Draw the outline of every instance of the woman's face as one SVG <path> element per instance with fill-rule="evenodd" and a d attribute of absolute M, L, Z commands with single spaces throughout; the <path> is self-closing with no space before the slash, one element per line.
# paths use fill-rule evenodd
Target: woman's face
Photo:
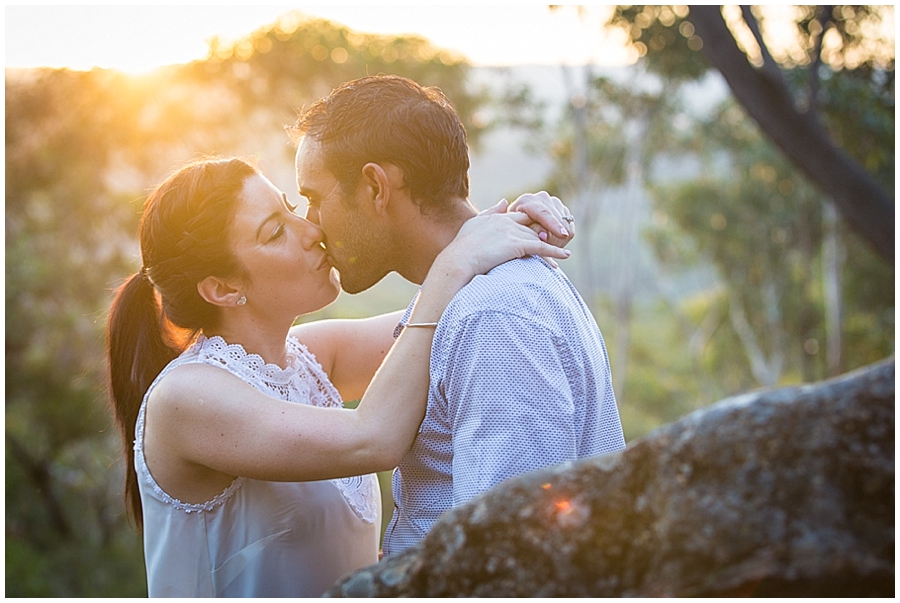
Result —
<path fill-rule="evenodd" d="M 288 319 L 320 309 L 335 300 L 340 290 L 338 276 L 328 262 L 322 245 L 323 233 L 318 226 L 295 214 L 287 203 L 286 196 L 262 175 L 253 175 L 245 181 L 232 226 L 232 242 L 236 255 L 246 272 L 246 280 L 240 289 L 247 299 L 246 308 L 260 310 L 268 318 Z"/>

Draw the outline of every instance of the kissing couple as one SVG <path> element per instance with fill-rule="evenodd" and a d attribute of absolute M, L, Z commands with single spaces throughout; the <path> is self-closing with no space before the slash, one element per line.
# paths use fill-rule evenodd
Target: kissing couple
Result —
<path fill-rule="evenodd" d="M 542 192 L 478 213 L 469 201 L 467 132 L 442 92 L 397 76 L 372 76 L 345 83 L 307 109 L 290 130 L 297 143 L 296 168 L 298 192 L 308 200 L 305 216 L 250 163 L 235 158 L 194 161 L 168 176 L 146 199 L 140 227 L 141 269 L 120 287 L 110 310 L 107 336 L 113 406 L 126 449 L 126 503 L 143 535 L 149 596 L 295 597 L 320 595 L 344 574 L 378 562 L 382 512 L 376 472 L 393 469 L 393 516 L 384 536 L 383 555 L 395 555 L 420 541 L 443 513 L 512 476 L 563 462 L 621 450 L 625 446 L 603 338 L 588 308 L 554 260 L 569 257 L 564 247 L 574 234 L 574 220 L 560 200 Z M 344 290 L 352 294 L 367 289 L 393 271 L 422 286 L 406 310 L 364 319 L 324 320 L 293 326 L 297 317 L 326 307 Z M 343 409 L 343 400 L 358 400 L 357 409 Z"/>

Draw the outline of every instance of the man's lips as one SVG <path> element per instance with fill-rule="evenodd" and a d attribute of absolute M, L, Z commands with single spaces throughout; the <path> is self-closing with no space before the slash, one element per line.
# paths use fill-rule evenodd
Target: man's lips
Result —
<path fill-rule="evenodd" d="M 335 270 L 337 270 L 337 263 L 334 257 L 330 254 L 326 253 L 326 255 L 325 260 L 327 265 Z"/>

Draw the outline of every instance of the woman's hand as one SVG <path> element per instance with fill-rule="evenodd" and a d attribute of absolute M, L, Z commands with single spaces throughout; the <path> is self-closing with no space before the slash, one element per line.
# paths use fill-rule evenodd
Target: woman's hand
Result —
<path fill-rule="evenodd" d="M 524 212 L 506 212 L 506 201 L 501 202 L 466 222 L 460 230 L 455 239 L 444 249 L 435 262 L 443 272 L 459 271 L 460 277 L 467 281 L 476 275 L 485 273 L 500 264 L 515 258 L 530 255 L 537 255 L 549 258 L 565 259 L 571 255 L 569 251 L 541 240 L 539 233 L 528 227 L 533 221 L 532 216 Z"/>
<path fill-rule="evenodd" d="M 542 240 L 558 247 L 564 247 L 575 237 L 575 226 L 571 211 L 557 198 L 543 191 L 537 193 L 520 195 L 508 208 L 507 212 L 522 212 L 529 216 L 532 222 L 529 226 L 538 233 Z"/>

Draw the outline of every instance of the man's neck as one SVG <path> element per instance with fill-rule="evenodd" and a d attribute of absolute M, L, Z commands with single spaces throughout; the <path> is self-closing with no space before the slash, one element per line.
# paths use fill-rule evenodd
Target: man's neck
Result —
<path fill-rule="evenodd" d="M 403 258 L 399 260 L 397 272 L 406 279 L 417 284 L 422 284 L 436 258 L 446 246 L 450 244 L 466 221 L 477 215 L 477 211 L 468 201 L 460 200 L 453 203 L 454 211 L 448 214 L 434 215 L 427 215 L 420 212 L 418 216 L 412 220 L 405 234 Z"/>

